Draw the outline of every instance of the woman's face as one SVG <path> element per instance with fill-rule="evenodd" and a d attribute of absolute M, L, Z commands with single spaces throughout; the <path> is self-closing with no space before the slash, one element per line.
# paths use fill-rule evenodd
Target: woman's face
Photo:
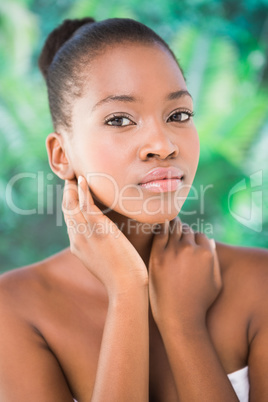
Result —
<path fill-rule="evenodd" d="M 158 45 L 124 44 L 107 48 L 105 52 L 94 60 L 89 69 L 89 78 L 85 80 L 84 95 L 75 102 L 73 112 L 73 132 L 67 145 L 68 155 L 76 175 L 82 175 L 86 178 L 93 196 L 98 201 L 117 212 L 140 222 L 158 223 L 175 218 L 179 212 L 188 194 L 196 172 L 199 156 L 199 138 L 190 114 L 193 110 L 192 100 L 189 94 L 181 72 L 176 63 L 168 52 Z M 183 174 L 182 180 L 174 179 L 152 185 L 143 186 L 140 184 L 146 174 L 151 170 L 159 167 L 173 167 Z"/>

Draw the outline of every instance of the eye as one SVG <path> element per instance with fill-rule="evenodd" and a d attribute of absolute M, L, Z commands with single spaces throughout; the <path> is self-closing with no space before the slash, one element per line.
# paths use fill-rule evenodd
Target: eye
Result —
<path fill-rule="evenodd" d="M 112 115 L 114 116 L 106 119 L 105 118 L 105 123 L 108 125 L 116 127 L 122 127 L 132 125 L 134 125 L 134 123 L 128 116 L 122 115 Z"/>
<path fill-rule="evenodd" d="M 190 119 L 194 114 L 193 112 L 186 110 L 182 111 L 175 111 L 170 117 L 169 115 L 168 121 L 181 122 L 186 122 L 190 120 Z"/>

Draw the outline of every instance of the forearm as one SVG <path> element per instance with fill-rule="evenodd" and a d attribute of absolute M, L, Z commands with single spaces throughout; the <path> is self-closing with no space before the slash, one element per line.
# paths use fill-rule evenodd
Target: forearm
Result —
<path fill-rule="evenodd" d="M 103 336 L 95 384 L 92 397 L 91 402 L 104 402 L 108 401 L 121 402 L 130 401 L 148 402 L 149 354 L 148 312 L 148 288 L 145 287 L 140 289 L 130 290 L 126 293 L 115 297 L 110 301 Z"/>
<path fill-rule="evenodd" d="M 205 325 L 187 330 L 176 325 L 170 326 L 162 326 L 160 330 L 166 350 L 175 382 L 180 402 L 196 401 L 213 402 L 217 400 L 219 402 L 227 402 L 238 401 L 237 397 L 219 360 L 211 341 Z"/>

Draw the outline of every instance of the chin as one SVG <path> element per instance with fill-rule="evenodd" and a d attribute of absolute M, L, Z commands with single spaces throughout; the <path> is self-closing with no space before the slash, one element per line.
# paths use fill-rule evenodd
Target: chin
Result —
<path fill-rule="evenodd" d="M 181 210 L 175 209 L 171 210 L 173 211 L 163 211 L 159 212 L 149 213 L 142 212 L 138 214 L 136 213 L 125 213 L 121 211 L 115 211 L 119 213 L 126 218 L 140 223 L 149 224 L 153 225 L 154 224 L 163 223 L 167 221 L 170 221 L 176 218 Z"/>
<path fill-rule="evenodd" d="M 181 199 L 179 203 L 174 202 L 174 198 L 171 197 L 168 202 L 164 197 L 160 200 L 151 198 L 150 203 L 142 202 L 135 202 L 127 201 L 124 205 L 120 204 L 116 204 L 113 209 L 105 205 L 109 203 L 100 202 L 96 202 L 96 204 L 107 216 L 116 221 L 119 216 L 135 221 L 142 223 L 152 224 L 163 223 L 167 221 L 170 221 L 177 217 L 179 213 L 184 202 Z"/>

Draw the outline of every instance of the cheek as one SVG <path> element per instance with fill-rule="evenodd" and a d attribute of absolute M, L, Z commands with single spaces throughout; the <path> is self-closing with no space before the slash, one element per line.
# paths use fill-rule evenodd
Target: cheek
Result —
<path fill-rule="evenodd" d="M 189 167 L 189 172 L 191 180 L 193 180 L 196 172 L 199 160 L 200 150 L 200 143 L 198 134 L 196 128 L 194 127 L 191 133 L 188 138 L 187 143 L 187 144 L 184 149 L 185 149 L 185 158 L 187 158 L 187 163 Z"/>
<path fill-rule="evenodd" d="M 180 157 L 183 159 L 184 165 L 186 168 L 186 175 L 184 184 L 178 194 L 178 198 L 179 202 L 178 203 L 181 208 L 186 200 L 193 183 L 197 169 L 199 160 L 200 150 L 200 144 L 198 135 L 196 129 L 194 128 L 185 139 L 185 143 L 181 145 L 180 149 L 181 149 Z"/>
<path fill-rule="evenodd" d="M 114 156 L 110 149 L 110 151 L 105 147 L 95 147 L 93 152 L 91 153 L 90 158 L 89 164 L 92 168 L 93 171 L 97 171 L 108 172 L 110 166 L 110 170 L 114 165 L 113 166 L 114 160 Z"/>
<path fill-rule="evenodd" d="M 110 146 L 104 143 L 97 141 L 91 140 L 93 141 L 81 141 L 77 150 L 76 151 L 78 158 L 78 162 L 83 170 L 84 174 L 89 173 L 96 172 L 109 173 L 114 168 L 117 157 L 116 154 Z"/>
<path fill-rule="evenodd" d="M 196 135 L 193 142 L 193 151 L 192 155 L 193 160 L 194 172 L 195 174 L 198 165 L 200 153 L 200 143 L 198 135 Z"/>
<path fill-rule="evenodd" d="M 81 149 L 79 154 L 80 156 L 80 164 L 81 170 L 87 181 L 94 197 L 103 204 L 113 208 L 118 197 L 124 176 L 123 173 L 125 169 L 123 156 L 113 147 L 106 144 L 97 143 L 91 143 Z"/>

